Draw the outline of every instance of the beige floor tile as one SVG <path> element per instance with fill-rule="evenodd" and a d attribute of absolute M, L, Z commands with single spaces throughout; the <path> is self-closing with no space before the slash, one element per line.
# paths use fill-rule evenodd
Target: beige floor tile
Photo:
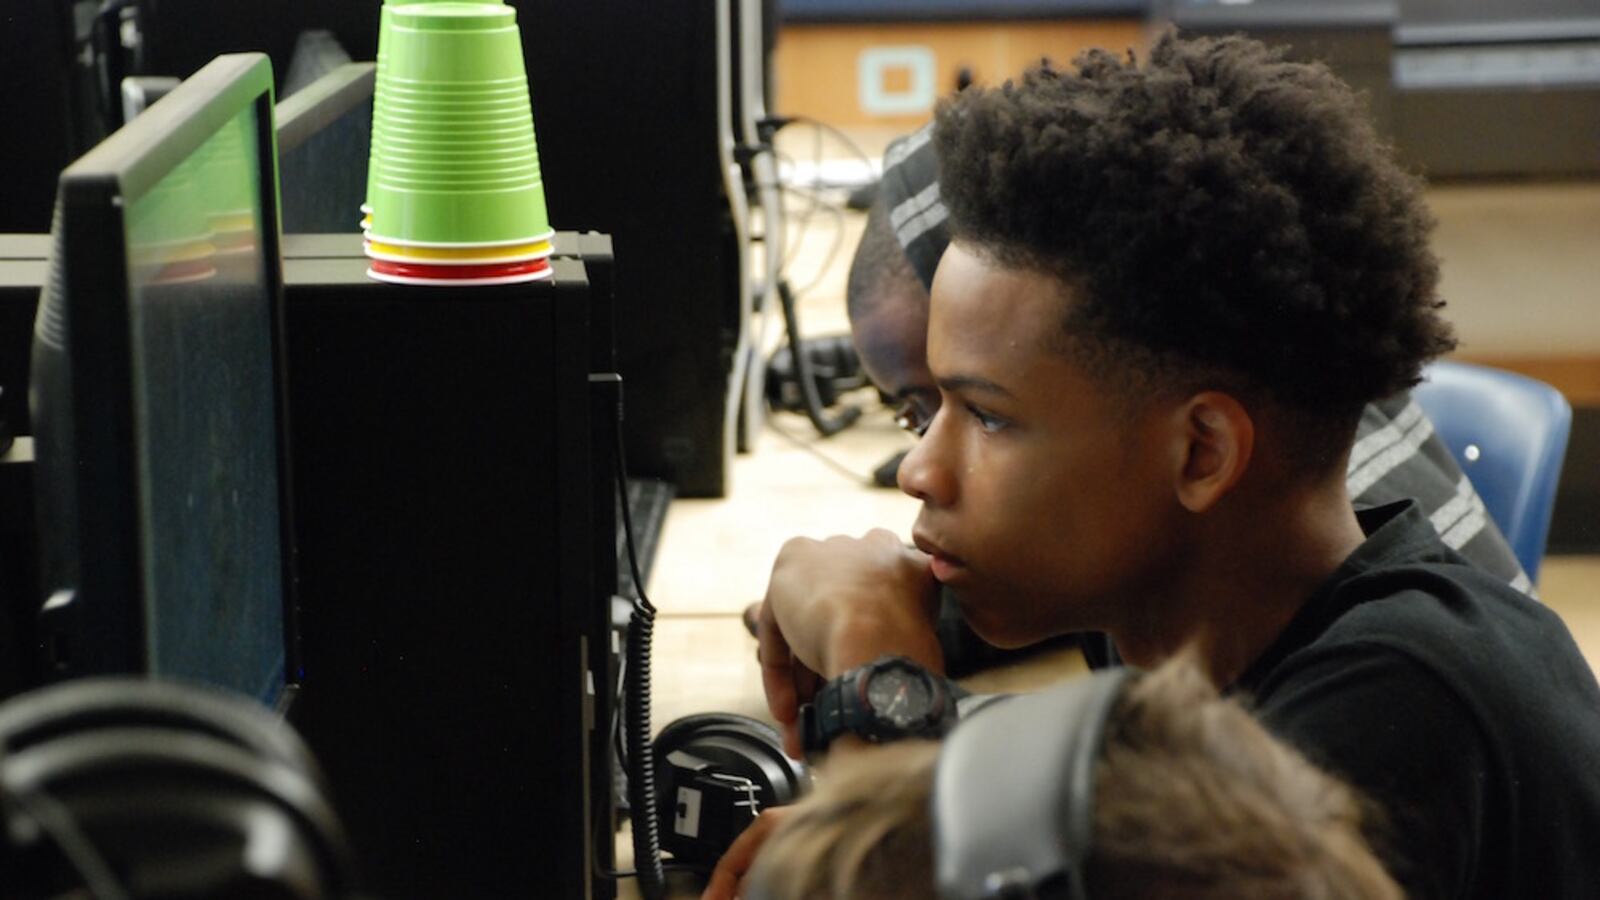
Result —
<path fill-rule="evenodd" d="M 652 653 L 652 727 L 656 731 L 682 716 L 703 712 L 729 712 L 750 716 L 770 723 L 755 655 L 756 643 L 744 629 L 737 616 L 662 617 L 657 618 Z"/>

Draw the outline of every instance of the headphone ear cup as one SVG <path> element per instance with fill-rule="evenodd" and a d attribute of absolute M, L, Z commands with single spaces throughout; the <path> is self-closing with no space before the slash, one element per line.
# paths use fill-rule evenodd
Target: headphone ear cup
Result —
<path fill-rule="evenodd" d="M 656 810 L 663 832 L 662 846 L 681 861 L 712 864 L 751 819 L 752 801 L 756 810 L 792 803 L 810 788 L 811 778 L 806 766 L 784 754 L 778 732 L 764 722 L 731 713 L 705 713 L 680 718 L 663 729 L 653 745 L 657 783 Z"/>
<path fill-rule="evenodd" d="M 700 713 L 683 717 L 666 726 L 653 743 L 657 774 L 669 771 L 668 757 L 674 752 L 686 750 L 722 758 L 739 768 L 758 768 L 766 777 L 757 781 L 770 786 L 771 794 L 766 805 L 786 805 L 793 802 L 809 788 L 811 781 L 808 768 L 802 762 L 792 759 L 783 751 L 781 735 L 774 727 L 757 719 L 733 713 Z"/>
<path fill-rule="evenodd" d="M 712 728 L 748 729 L 752 736 L 771 738 L 775 744 L 781 746 L 781 739 L 774 728 L 758 720 L 738 714 L 719 712 L 706 712 L 683 716 L 663 727 L 653 741 L 658 757 L 674 751 L 698 734 Z"/>

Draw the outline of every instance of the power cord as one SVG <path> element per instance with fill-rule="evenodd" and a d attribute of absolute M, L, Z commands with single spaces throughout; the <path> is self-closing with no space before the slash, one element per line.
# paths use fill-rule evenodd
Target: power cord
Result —
<path fill-rule="evenodd" d="M 770 136 L 792 124 L 805 124 L 829 134 L 848 149 L 852 155 L 861 161 L 869 174 L 875 174 L 876 168 L 870 156 L 847 134 L 835 126 L 806 115 L 795 115 L 791 116 L 771 116 L 758 122 L 758 128 L 763 136 L 770 141 Z"/>

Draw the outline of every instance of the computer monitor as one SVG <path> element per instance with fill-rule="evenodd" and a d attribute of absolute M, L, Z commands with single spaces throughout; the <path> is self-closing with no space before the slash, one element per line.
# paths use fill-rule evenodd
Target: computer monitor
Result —
<path fill-rule="evenodd" d="M 343 64 L 283 100 L 276 110 L 283 232 L 288 233 L 359 233 L 362 204 L 365 200 L 376 66 L 371 62 Z"/>
<path fill-rule="evenodd" d="M 213 683 L 280 706 L 297 680 L 282 337 L 283 323 L 271 66 L 262 53 L 220 56 L 66 169 L 60 176 L 53 223 L 50 270 L 35 325 L 32 382 L 43 609 L 38 623 L 47 677 L 139 672 Z"/>

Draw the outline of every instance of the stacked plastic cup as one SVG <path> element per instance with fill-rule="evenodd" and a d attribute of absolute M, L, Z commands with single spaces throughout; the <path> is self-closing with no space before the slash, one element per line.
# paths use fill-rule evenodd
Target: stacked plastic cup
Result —
<path fill-rule="evenodd" d="M 368 199 L 371 210 L 366 245 L 371 277 L 390 282 L 451 285 L 515 283 L 550 277 L 551 231 L 548 219 L 515 10 L 500 3 L 433 2 L 386 5 L 375 102 Z"/>
<path fill-rule="evenodd" d="M 374 151 L 383 131 L 381 124 L 385 115 L 383 84 L 386 78 L 390 6 L 411 5 L 432 2 L 460 2 L 460 0 L 385 0 L 380 9 L 379 34 L 375 63 L 375 85 L 373 119 L 372 151 Z M 369 201 L 364 199 L 361 209 L 361 227 L 364 232 L 370 230 L 372 209 Z M 368 182 L 366 197 L 370 197 L 372 191 L 373 173 L 369 157 Z"/>

